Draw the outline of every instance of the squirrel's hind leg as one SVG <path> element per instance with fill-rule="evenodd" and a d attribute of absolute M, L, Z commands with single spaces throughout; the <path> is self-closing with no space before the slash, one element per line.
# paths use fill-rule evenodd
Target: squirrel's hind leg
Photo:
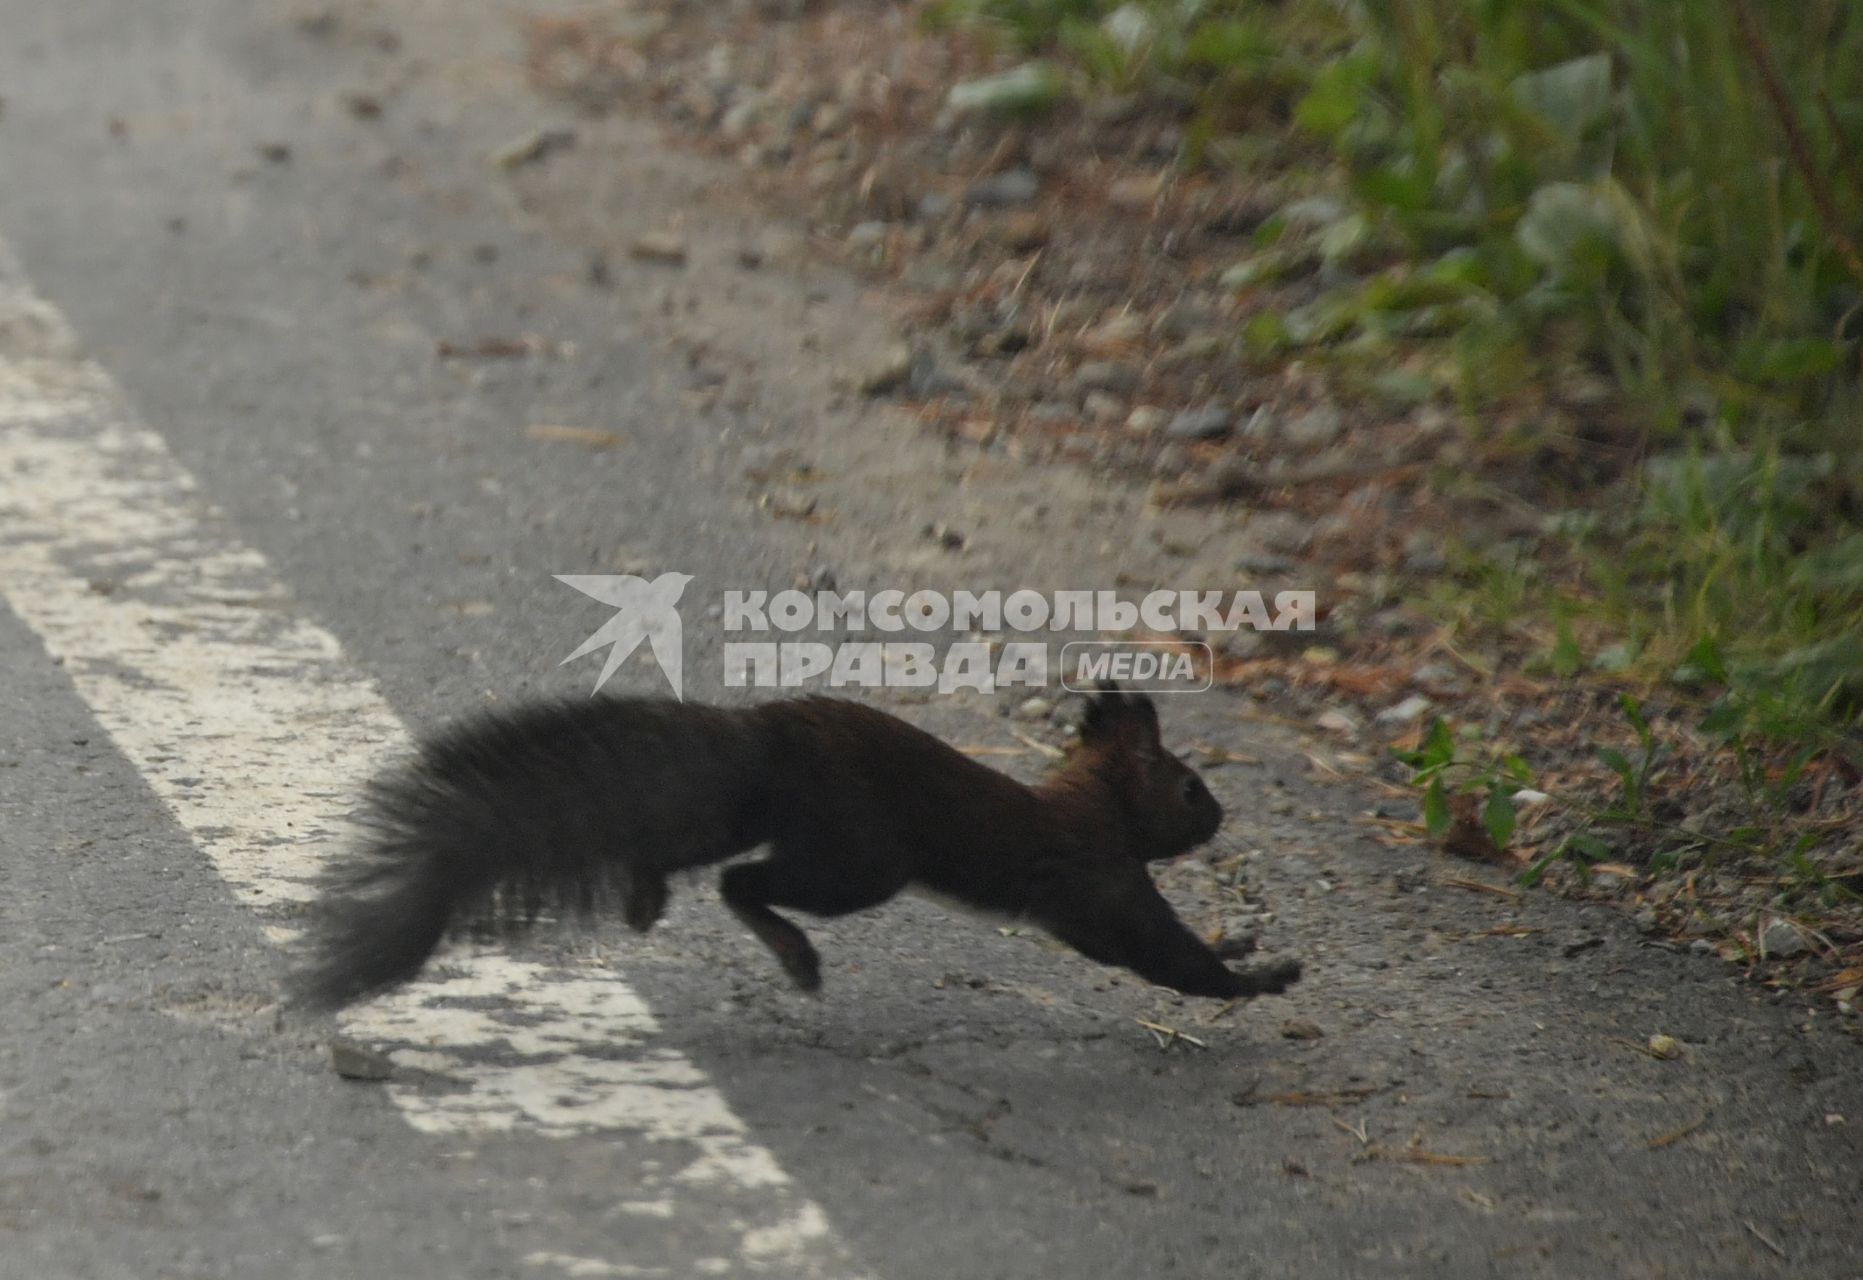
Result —
<path fill-rule="evenodd" d="M 667 904 L 669 893 L 666 879 L 662 874 L 637 868 L 627 877 L 623 893 L 623 919 L 634 932 L 645 933 L 662 917 Z"/>
<path fill-rule="evenodd" d="M 821 988 L 819 955 L 801 929 L 770 908 L 777 906 L 793 908 L 824 916 L 837 916 L 877 905 L 896 894 L 905 881 L 889 876 L 862 879 L 841 875 L 780 855 L 757 861 L 727 866 L 720 879 L 721 894 L 728 907 L 775 955 L 798 988 L 813 993 Z"/>
<path fill-rule="evenodd" d="M 775 956 L 797 987 L 806 992 L 818 992 L 821 984 L 819 955 L 802 930 L 769 908 L 763 897 L 763 873 L 769 863 L 750 863 L 728 867 L 720 878 L 721 895 L 727 906 Z"/>

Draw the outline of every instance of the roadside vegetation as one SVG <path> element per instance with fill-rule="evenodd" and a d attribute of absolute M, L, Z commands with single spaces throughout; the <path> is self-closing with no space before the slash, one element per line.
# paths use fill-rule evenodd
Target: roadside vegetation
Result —
<path fill-rule="evenodd" d="M 1555 549 L 1528 555 L 1468 545 L 1434 604 L 1463 628 L 1495 628 L 1547 639 L 1531 665 L 1556 678 L 1597 677 L 1658 697 L 1750 803 L 1719 830 L 1664 825 L 1655 789 L 1668 751 L 1629 692 L 1618 703 L 1634 749 L 1602 748 L 1617 795 L 1573 802 L 1584 818 L 1554 849 L 1582 873 L 1633 846 L 1645 866 L 1701 866 L 1730 851 L 1764 855 L 1789 868 L 1794 894 L 1854 899 L 1863 853 L 1808 860 L 1835 827 L 1807 801 L 1828 773 L 1854 787 L 1863 758 L 1863 73 L 1863 11 L 1839 0 L 1134 0 L 941 0 L 930 22 L 990 34 L 1021 61 L 969 91 L 1037 112 L 1069 95 L 1137 93 L 1176 100 L 1191 117 L 1182 164 L 1282 175 L 1286 207 L 1263 222 L 1225 280 L 1238 289 L 1308 279 L 1310 301 L 1255 313 L 1244 337 L 1252 358 L 1323 360 L 1340 386 L 1369 399 L 1452 404 L 1474 447 L 1559 486 Z M 1439 722 L 1406 757 L 1426 791 L 1425 817 L 1440 836 L 1455 826 L 1450 798 L 1472 796 L 1486 840 L 1504 847 L 1516 829 L 1516 793 L 1539 796 L 1520 757 Z"/>

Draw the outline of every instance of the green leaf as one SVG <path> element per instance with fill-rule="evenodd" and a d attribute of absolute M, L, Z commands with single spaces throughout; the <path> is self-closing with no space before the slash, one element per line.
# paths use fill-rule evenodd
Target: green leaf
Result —
<path fill-rule="evenodd" d="M 1611 55 L 1605 52 L 1595 52 L 1516 77 L 1510 86 L 1510 92 L 1519 105 L 1548 121 L 1562 137 L 1576 143 L 1586 131 L 1606 117 L 1611 105 L 1612 76 Z"/>
<path fill-rule="evenodd" d="M 1455 743 L 1453 731 L 1445 719 L 1439 716 L 1434 718 L 1421 746 L 1421 750 L 1426 764 L 1440 767 L 1452 763 L 1455 753 Z"/>
<path fill-rule="evenodd" d="M 1516 882 L 1526 888 L 1536 887 L 1543 879 L 1547 869 L 1559 856 L 1558 851 L 1541 856 L 1517 877 Z"/>
<path fill-rule="evenodd" d="M 1491 790 L 1482 815 L 1483 824 L 1497 849 L 1505 849 L 1516 825 L 1516 810 L 1511 796 L 1501 787 L 1496 787 Z"/>
<path fill-rule="evenodd" d="M 1557 635 L 1551 654 L 1551 666 L 1555 675 L 1561 678 L 1568 678 L 1577 674 L 1583 665 L 1583 657 L 1568 619 L 1561 617 L 1558 622 Z"/>
<path fill-rule="evenodd" d="M 1609 767 L 1618 774 L 1627 788 L 1632 786 L 1635 775 L 1635 771 L 1629 760 L 1620 750 L 1610 747 L 1603 747 L 1598 749 L 1599 758 Z"/>
<path fill-rule="evenodd" d="M 1763 385 L 1784 385 L 1821 378 L 1835 371 L 1845 362 L 1847 346 L 1824 338 L 1783 338 L 1747 344 L 1736 355 L 1736 370 L 1742 377 Z"/>
<path fill-rule="evenodd" d="M 1578 833 L 1568 837 L 1561 846 L 1560 851 L 1561 855 L 1592 863 L 1607 861 L 1611 856 L 1613 851 L 1609 845 L 1597 837 L 1584 833 Z"/>
<path fill-rule="evenodd" d="M 1686 659 L 1687 663 L 1698 669 L 1707 679 L 1724 684 L 1728 682 L 1728 673 L 1718 643 L 1713 635 L 1709 634 L 1701 637 L 1690 650 Z M 1858 548 L 1863 551 L 1863 543 Z"/>
<path fill-rule="evenodd" d="M 1637 732 L 1640 741 L 1647 745 L 1650 737 L 1649 725 L 1641 712 L 1640 702 L 1628 693 L 1619 693 L 1619 705 L 1625 716 Z"/>
<path fill-rule="evenodd" d="M 1440 775 L 1431 778 L 1422 803 L 1422 815 L 1426 826 L 1432 835 L 1441 836 L 1448 832 L 1451 822 L 1446 797 Z"/>
<path fill-rule="evenodd" d="M 1589 264 L 1612 258 L 1621 249 L 1626 231 L 1618 205 L 1597 187 L 1569 182 L 1555 182 L 1542 185 L 1529 199 L 1527 209 L 1515 228 L 1515 237 L 1523 251 L 1557 278 L 1583 273 Z"/>
<path fill-rule="evenodd" d="M 1334 137 L 1360 119 L 1375 73 L 1375 63 L 1367 56 L 1340 57 L 1327 65 L 1315 76 L 1308 92 L 1295 109 L 1295 120 L 1302 127 L 1323 137 Z"/>
<path fill-rule="evenodd" d="M 979 110 L 998 114 L 1023 115 L 1040 113 L 1055 105 L 1064 94 L 1064 85 L 1059 73 L 1041 61 L 1031 61 L 1000 73 L 954 84 L 948 92 L 947 103 L 955 111 Z"/>

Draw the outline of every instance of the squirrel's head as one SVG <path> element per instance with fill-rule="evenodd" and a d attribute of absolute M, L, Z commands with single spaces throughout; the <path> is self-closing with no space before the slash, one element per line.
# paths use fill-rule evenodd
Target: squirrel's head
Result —
<path fill-rule="evenodd" d="M 1213 837 L 1223 821 L 1223 810 L 1196 772 L 1163 747 L 1156 707 L 1147 695 L 1125 693 L 1109 680 L 1090 696 L 1079 732 L 1085 765 L 1110 784 L 1132 826 L 1134 852 L 1148 862 L 1180 856 Z"/>

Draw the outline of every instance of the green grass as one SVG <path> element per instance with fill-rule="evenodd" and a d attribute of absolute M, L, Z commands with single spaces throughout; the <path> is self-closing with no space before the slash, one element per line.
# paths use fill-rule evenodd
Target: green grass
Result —
<path fill-rule="evenodd" d="M 1334 363 L 1346 384 L 1402 401 L 1432 396 L 1460 408 L 1478 439 L 1495 406 L 1607 462 L 1569 487 L 1586 516 L 1567 521 L 1585 584 L 1556 605 L 1604 629 L 1639 674 L 1709 686 L 1721 695 L 1716 729 L 1732 744 L 1771 740 L 1863 754 L 1863 259 L 1863 6 L 1847 0 L 1018 0 L 940 0 L 933 20 L 994 31 L 1009 49 L 1057 61 L 1090 86 L 1150 91 L 1198 105 L 1185 163 L 1265 167 L 1298 194 L 1329 194 L 1331 216 L 1271 219 L 1230 280 L 1236 288 L 1313 274 L 1340 283 L 1293 312 L 1261 312 L 1244 335 L 1263 358 L 1296 348 Z M 1566 387 L 1604 384 L 1610 403 L 1565 396 Z"/>

